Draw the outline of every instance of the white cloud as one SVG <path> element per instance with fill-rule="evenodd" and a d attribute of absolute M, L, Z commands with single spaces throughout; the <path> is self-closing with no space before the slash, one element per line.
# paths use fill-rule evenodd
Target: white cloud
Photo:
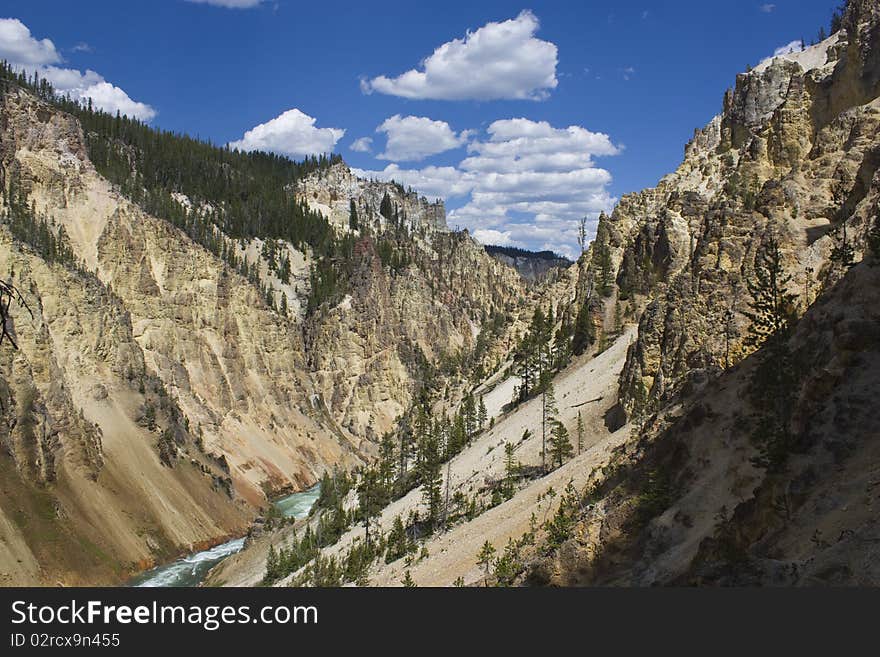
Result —
<path fill-rule="evenodd" d="M 112 114 L 119 113 L 145 121 L 151 121 L 157 114 L 154 108 L 144 103 L 133 100 L 120 88 L 108 82 L 99 74 L 91 70 L 86 70 L 85 74 L 75 69 L 62 68 L 51 66 L 41 69 L 41 75 L 47 79 L 58 92 L 70 96 L 73 100 L 86 102 L 90 98 L 94 106 Z"/>
<path fill-rule="evenodd" d="M 79 52 L 92 53 L 94 50 L 91 45 L 85 42 L 79 42 L 70 49 L 74 52 Z"/>
<path fill-rule="evenodd" d="M 430 166 L 419 169 L 403 169 L 396 164 L 390 164 L 380 171 L 372 170 L 352 169 L 355 174 L 364 178 L 371 178 L 386 181 L 394 181 L 406 186 L 411 186 L 420 193 L 432 199 L 443 199 L 466 196 L 472 188 L 472 182 L 458 169 L 451 166 L 438 167 Z"/>
<path fill-rule="evenodd" d="M 549 249 L 570 257 L 576 256 L 578 220 L 587 215 L 593 231 L 599 212 L 610 210 L 615 202 L 607 190 L 612 178 L 609 172 L 594 165 L 593 157 L 617 155 L 621 150 L 606 134 L 593 132 L 579 126 L 556 128 L 547 123 L 518 118 L 493 122 L 488 128 L 489 140 L 472 142 L 468 148 L 470 155 L 459 165 L 473 185 L 470 202 L 450 213 L 450 223 L 466 226 L 473 231 L 498 231 L 506 235 L 512 245 L 535 249 Z"/>
<path fill-rule="evenodd" d="M 358 152 L 370 152 L 372 145 L 372 138 L 368 137 L 362 137 L 355 140 L 349 147 L 351 151 Z"/>
<path fill-rule="evenodd" d="M 264 0 L 185 0 L 188 2 L 199 4 L 205 4 L 219 7 L 235 9 L 244 9 L 253 8 L 259 5 Z"/>
<path fill-rule="evenodd" d="M 768 3 L 759 6 L 760 11 L 764 13 L 771 13 L 776 9 L 776 5 L 774 4 Z"/>
<path fill-rule="evenodd" d="M 464 145 L 472 133 L 466 130 L 457 135 L 446 122 L 433 120 L 429 118 L 412 116 L 402 117 L 398 114 L 387 119 L 376 129 L 376 133 L 386 133 L 387 139 L 385 151 L 376 157 L 380 159 L 396 161 L 419 161 L 429 156 L 447 151 Z"/>
<path fill-rule="evenodd" d="M 480 242 L 484 244 L 503 246 L 512 246 L 513 242 L 510 231 L 501 231 L 490 229 L 479 229 L 473 232 L 473 236 Z"/>
<path fill-rule="evenodd" d="M 47 79 L 53 86 L 56 90 L 66 93 L 72 90 L 81 90 L 86 89 L 98 84 L 105 82 L 104 78 L 96 72 L 89 70 L 83 73 L 75 69 L 48 66 L 39 70 L 41 75 Z"/>
<path fill-rule="evenodd" d="M 468 32 L 463 39 L 454 39 L 440 46 L 422 62 L 421 70 L 412 69 L 394 78 L 382 76 L 360 82 L 363 93 L 377 92 L 412 99 L 465 100 L 522 99 L 540 100 L 546 98 L 551 90 L 556 88 L 557 48 L 555 44 L 533 37 L 539 26 L 539 20 L 529 11 L 524 11 L 515 18 L 501 22 L 491 22 L 473 32 Z"/>
<path fill-rule="evenodd" d="M 19 66 L 41 66 L 60 62 L 61 58 L 52 41 L 48 39 L 37 40 L 31 34 L 30 29 L 17 18 L 0 19 L 0 58 Z"/>
<path fill-rule="evenodd" d="M 773 57 L 789 54 L 802 52 L 804 48 L 803 47 L 803 42 L 800 40 L 796 40 L 778 48 L 774 52 Z"/>
<path fill-rule="evenodd" d="M 537 122 L 523 118 L 496 120 L 487 129 L 491 139 L 483 142 L 474 142 L 468 147 L 469 157 L 462 162 L 462 168 L 469 171 L 487 173 L 492 172 L 509 173 L 529 171 L 570 171 L 575 169 L 592 167 L 592 156 L 617 155 L 620 151 L 606 134 L 592 132 L 580 126 L 572 126 L 562 129 L 555 128 L 545 121 Z"/>
<path fill-rule="evenodd" d="M 157 112 L 149 105 L 133 100 L 120 88 L 106 81 L 103 81 L 84 89 L 74 89 L 70 91 L 73 98 L 79 100 L 91 99 L 94 105 L 112 114 L 118 113 L 145 121 L 149 121 L 156 117 Z"/>
<path fill-rule="evenodd" d="M 278 153 L 295 157 L 333 152 L 336 144 L 345 134 L 345 130 L 338 128 L 319 128 L 315 126 L 316 119 L 302 112 L 294 107 L 266 123 L 260 124 L 247 131 L 241 139 L 229 143 L 230 148 L 246 151 L 258 150 Z"/>
<path fill-rule="evenodd" d="M 580 126 L 561 128 L 523 118 L 497 120 L 487 128 L 488 139 L 470 143 L 467 156 L 457 167 L 427 167 L 420 169 L 403 169 L 393 164 L 380 171 L 357 171 L 358 175 L 396 181 L 413 187 L 433 197 L 468 197 L 464 205 L 449 212 L 449 225 L 467 228 L 482 242 L 516 246 L 540 250 L 549 249 L 570 257 L 576 257 L 578 220 L 587 215 L 590 229 L 594 231 L 599 212 L 610 210 L 616 201 L 608 192 L 612 174 L 594 165 L 593 157 L 617 155 L 621 149 L 613 143 L 608 135 L 592 132 Z"/>
<path fill-rule="evenodd" d="M 96 107 L 114 114 L 118 111 L 131 117 L 146 121 L 153 119 L 156 115 L 156 110 L 147 104 L 133 100 L 125 91 L 107 81 L 98 73 L 88 70 L 84 73 L 76 69 L 59 67 L 55 65 L 61 63 L 62 59 L 51 39 L 36 40 L 26 26 L 17 19 L 0 19 L 0 58 L 8 61 L 14 68 L 37 72 L 51 83 L 56 91 L 78 101 L 91 100 Z M 78 44 L 73 50 L 82 51 L 85 44 Z"/>

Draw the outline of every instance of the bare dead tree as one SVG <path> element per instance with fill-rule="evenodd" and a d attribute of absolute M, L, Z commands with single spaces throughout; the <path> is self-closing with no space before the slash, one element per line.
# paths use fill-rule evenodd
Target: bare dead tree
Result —
<path fill-rule="evenodd" d="M 29 307 L 18 289 L 10 283 L 0 280 L 0 327 L 0 346 L 6 338 L 15 350 L 19 349 L 9 329 L 9 324 L 10 310 L 13 302 L 27 310 L 29 314 L 33 315 Z"/>
<path fill-rule="evenodd" d="M 578 241 L 581 253 L 581 256 L 586 251 L 587 241 L 587 235 L 586 231 L 587 217 L 585 216 L 579 220 L 578 235 Z"/>

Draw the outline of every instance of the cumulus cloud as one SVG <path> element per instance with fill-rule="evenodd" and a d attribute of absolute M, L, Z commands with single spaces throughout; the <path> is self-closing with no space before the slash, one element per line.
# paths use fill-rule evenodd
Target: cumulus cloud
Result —
<path fill-rule="evenodd" d="M 253 8 L 259 5 L 264 0 L 185 0 L 195 4 L 205 4 L 219 7 L 235 9 L 244 9 Z"/>
<path fill-rule="evenodd" d="M 296 107 L 265 123 L 260 124 L 247 131 L 241 139 L 229 143 L 230 148 L 246 151 L 258 150 L 298 157 L 332 152 L 336 144 L 345 134 L 345 130 L 338 128 L 316 128 L 316 119 L 302 112 Z"/>
<path fill-rule="evenodd" d="M 150 121 L 157 115 L 156 110 L 147 104 L 132 100 L 124 90 L 108 82 L 99 74 L 91 70 L 87 70 L 83 73 L 75 69 L 62 68 L 51 66 L 41 69 L 42 76 L 46 78 L 58 92 L 70 96 L 72 100 L 86 102 L 91 99 L 93 105 L 112 114 L 119 113 L 145 121 Z"/>
<path fill-rule="evenodd" d="M 468 146 L 469 156 L 459 166 L 473 184 L 470 202 L 450 213 L 450 222 L 470 228 L 475 234 L 496 235 L 484 231 L 496 231 L 506 235 L 506 244 L 536 249 L 550 249 L 570 257 L 576 256 L 578 220 L 588 216 L 590 228 L 594 231 L 599 212 L 610 210 L 616 201 L 607 191 L 612 179 L 608 171 L 595 165 L 593 158 L 618 154 L 621 149 L 605 134 L 590 131 L 580 126 L 557 128 L 544 121 L 538 122 L 523 118 L 494 121 L 488 128 L 489 140 L 473 142 Z"/>
<path fill-rule="evenodd" d="M 488 127 L 489 141 L 474 141 L 468 148 L 470 156 L 462 162 L 462 168 L 469 171 L 508 173 L 531 171 L 568 171 L 592 167 L 592 156 L 619 154 L 619 147 L 615 146 L 607 134 L 592 132 L 580 126 L 571 126 L 561 129 L 552 127 L 546 120 L 538 122 L 523 118 L 496 120 Z"/>
<path fill-rule="evenodd" d="M 51 39 L 38 40 L 32 36 L 29 28 L 17 19 L 0 19 L 0 58 L 8 61 L 14 68 L 37 72 L 51 83 L 56 91 L 78 101 L 92 100 L 93 105 L 110 113 L 118 112 L 147 122 L 156 116 L 156 110 L 147 104 L 133 100 L 125 91 L 107 81 L 99 74 L 91 70 L 82 71 L 56 66 L 63 61 Z M 73 50 L 83 50 L 78 46 Z"/>
<path fill-rule="evenodd" d="M 358 171 L 358 175 L 399 182 L 424 191 L 427 195 L 445 198 L 466 197 L 466 203 L 449 213 L 449 225 L 468 228 L 481 242 L 537 249 L 550 249 L 570 257 L 576 257 L 578 221 L 586 215 L 589 228 L 594 232 L 599 212 L 610 210 L 616 201 L 607 191 L 613 177 L 608 171 L 595 165 L 594 157 L 617 155 L 621 149 L 607 135 L 590 131 L 580 126 L 557 128 L 546 122 L 538 122 L 523 118 L 497 120 L 487 128 L 488 139 L 474 141 L 468 145 L 468 156 L 455 167 L 427 167 L 420 169 L 404 169 L 392 164 L 381 171 Z"/>
<path fill-rule="evenodd" d="M 376 157 L 380 159 L 396 161 L 418 161 L 432 155 L 441 153 L 464 145 L 472 133 L 466 130 L 457 135 L 446 122 L 433 120 L 429 118 L 412 116 L 402 117 L 398 114 L 387 119 L 377 128 L 376 132 L 386 134 L 387 140 L 385 151 Z"/>
<path fill-rule="evenodd" d="M 53 43 L 50 39 L 37 40 L 33 37 L 28 27 L 19 20 L 12 18 L 0 19 L 0 58 L 20 66 L 41 66 L 60 62 L 61 58 Z"/>
<path fill-rule="evenodd" d="M 440 167 L 430 166 L 419 169 L 404 169 L 396 164 L 390 164 L 382 170 L 373 170 L 353 169 L 354 173 L 360 177 L 388 181 L 394 181 L 406 186 L 410 186 L 431 199 L 445 199 L 466 196 L 472 188 L 472 182 L 457 167 L 447 166 Z"/>
<path fill-rule="evenodd" d="M 499 246 L 512 246 L 513 242 L 510 231 L 501 231 L 489 229 L 478 229 L 474 231 L 473 235 L 480 243 Z"/>
<path fill-rule="evenodd" d="M 350 150 L 357 152 L 371 152 L 372 142 L 372 138 L 368 137 L 362 137 L 355 140 L 350 146 Z"/>
<path fill-rule="evenodd" d="M 491 22 L 473 32 L 468 32 L 463 39 L 454 39 L 440 46 L 422 62 L 420 69 L 412 69 L 394 78 L 383 76 L 361 81 L 363 93 L 375 92 L 413 99 L 459 100 L 531 99 L 538 100 L 546 98 L 551 90 L 556 88 L 557 48 L 555 44 L 534 37 L 540 22 L 530 11 L 524 11 L 515 18 L 500 22 Z"/>

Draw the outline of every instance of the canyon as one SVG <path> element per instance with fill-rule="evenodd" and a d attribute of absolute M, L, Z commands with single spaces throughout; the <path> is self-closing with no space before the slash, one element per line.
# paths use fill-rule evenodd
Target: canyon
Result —
<path fill-rule="evenodd" d="M 880 2 L 850 0 L 838 31 L 817 44 L 768 59 L 738 76 L 713 119 L 685 146 L 682 164 L 652 188 L 628 195 L 599 220 L 596 238 L 576 261 L 487 249 L 466 231 L 449 230 L 444 206 L 396 183 L 361 179 L 339 157 L 304 163 L 274 192 L 313 232 L 303 239 L 234 225 L 235 207 L 201 179 L 146 189 L 139 166 L 179 152 L 146 146 L 131 135 L 146 128 L 66 104 L 7 74 L 0 99 L 0 276 L 20 293 L 5 327 L 15 342 L 0 347 L 0 585 L 122 584 L 143 570 L 238 539 L 241 543 L 205 576 L 214 585 L 741 585 L 876 584 L 879 425 L 871 406 L 878 390 L 880 214 Z M 230 181 L 246 179 L 259 167 L 292 167 L 201 145 Z M 279 520 L 270 502 L 313 487 L 325 481 L 311 514 Z M 549 432 L 572 438 L 556 464 L 547 464 Z M 302 554 L 303 537 L 334 530 Z M 384 477 L 381 503 L 371 504 L 375 476 Z M 461 432 L 479 402 L 481 420 Z M 167 136 L 176 149 L 195 148 L 191 142 Z M 552 388 L 558 408 L 548 417 L 547 396 Z"/>

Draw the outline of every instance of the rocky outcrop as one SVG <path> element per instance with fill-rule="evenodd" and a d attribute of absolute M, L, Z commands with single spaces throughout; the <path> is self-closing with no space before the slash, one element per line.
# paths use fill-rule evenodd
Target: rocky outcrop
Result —
<path fill-rule="evenodd" d="M 850 0 L 841 31 L 815 47 L 768 61 L 737 78 L 736 88 L 726 95 L 723 111 L 686 147 L 684 164 L 654 189 L 625 197 L 605 225 L 618 296 L 638 306 L 639 330 L 619 379 L 620 401 L 637 428 L 604 468 L 595 470 L 574 505 L 568 537 L 551 548 L 539 543 L 521 583 L 563 585 L 877 585 L 876 496 L 880 426 L 870 406 L 879 384 L 880 322 L 876 307 L 880 270 L 876 246 L 868 248 L 868 230 L 880 220 L 880 88 L 878 84 L 880 5 L 876 0 Z M 754 280 L 755 252 L 772 236 L 779 245 L 789 293 L 796 297 L 794 328 L 772 343 L 754 346 L 745 340 L 750 325 L 748 280 Z M 583 264 L 595 270 L 597 250 L 594 246 Z"/>
<path fill-rule="evenodd" d="M 317 390 L 315 404 L 326 411 L 332 423 L 357 436 L 373 441 L 392 428 L 425 385 L 444 386 L 441 364 L 452 362 L 473 350 L 481 330 L 503 314 L 505 329 L 534 299 L 513 269 L 490 258 L 468 234 L 448 230 L 442 201 L 431 202 L 399 184 L 360 179 L 342 162 L 298 180 L 293 190 L 298 198 L 329 218 L 339 234 L 355 239 L 349 288 L 342 300 L 306 319 L 304 327 L 309 370 L 313 372 Z M 505 360 L 497 351 L 483 356 L 494 365 Z M 357 214 L 357 227 L 351 225 L 352 206 Z M 405 262 L 388 260 L 389 251 Z M 492 336 L 490 342 L 500 343 L 500 336 Z"/>
<path fill-rule="evenodd" d="M 618 451 L 616 459 L 586 488 L 591 492 L 567 541 L 548 559 L 536 559 L 525 580 L 560 585 L 597 585 L 876 586 L 880 580 L 877 564 L 877 499 L 880 423 L 871 403 L 880 382 L 880 317 L 877 300 L 880 271 L 876 261 L 857 265 L 820 297 L 803 316 L 788 344 L 794 370 L 790 412 L 790 451 L 784 467 L 772 470 L 757 466 L 755 372 L 767 354 L 757 351 L 700 392 L 685 396 L 646 426 L 639 440 Z"/>
<path fill-rule="evenodd" d="M 880 154 L 880 104 L 877 3 L 852 1 L 842 31 L 803 52 L 775 58 L 738 77 L 735 88 L 726 95 L 722 114 L 696 133 L 678 170 L 663 179 L 656 188 L 624 197 L 608 222 L 617 284 L 624 296 L 632 295 L 642 309 L 640 330 L 620 379 L 621 402 L 629 414 L 660 407 L 688 382 L 700 385 L 749 353 L 743 340 L 750 322 L 745 314 L 750 300 L 745 281 L 751 277 L 756 249 L 771 235 L 780 243 L 787 272 L 794 277 L 789 290 L 799 296 L 800 313 L 812 303 L 821 288 L 834 283 L 840 273 L 828 260 L 833 248 L 842 244 L 844 224 L 857 260 L 860 256 L 867 219 L 876 208 Z"/>
<path fill-rule="evenodd" d="M 314 373 L 321 405 L 327 408 L 332 420 L 352 433 L 374 440 L 393 427 L 396 419 L 406 411 L 423 385 L 442 386 L 442 362 L 452 362 L 473 350 L 480 332 L 497 316 L 503 316 L 505 330 L 514 318 L 525 315 L 532 300 L 515 271 L 491 259 L 466 233 L 440 232 L 431 233 L 430 246 L 413 251 L 413 263 L 399 272 L 382 265 L 375 239 L 365 235 L 355 244 L 353 286 L 342 302 L 307 321 L 307 351 L 310 356 L 309 367 Z M 484 355 L 496 365 L 504 359 L 497 353 Z M 493 336 L 492 341 L 502 343 L 502 336 Z"/>
<path fill-rule="evenodd" d="M 307 202 L 312 209 L 320 212 L 329 219 L 336 228 L 342 231 L 350 230 L 351 204 L 354 200 L 354 207 L 365 225 L 377 232 L 384 232 L 392 218 L 379 213 L 385 195 L 397 211 L 399 220 L 403 222 L 410 232 L 423 237 L 432 232 L 447 230 L 445 207 L 442 200 L 430 202 L 416 191 L 404 189 L 400 184 L 370 181 L 357 177 L 345 163 L 338 163 L 325 170 L 317 171 L 297 183 L 294 190 L 296 195 Z"/>

